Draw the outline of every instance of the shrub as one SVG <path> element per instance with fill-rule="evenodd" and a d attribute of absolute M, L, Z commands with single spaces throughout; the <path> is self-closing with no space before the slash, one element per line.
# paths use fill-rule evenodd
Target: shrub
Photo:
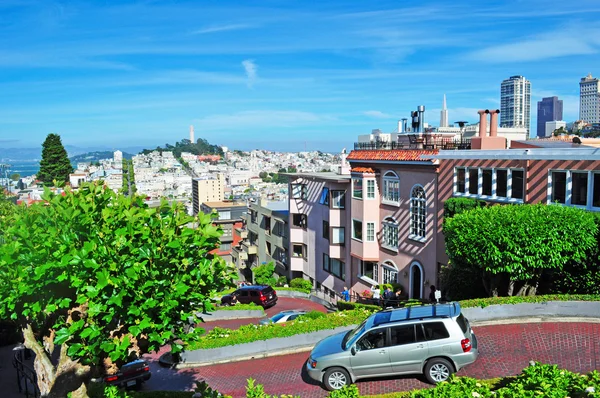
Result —
<path fill-rule="evenodd" d="M 298 319 L 300 320 L 315 319 L 326 317 L 326 314 L 319 311 L 313 310 L 305 314 L 300 316 Z"/>
<path fill-rule="evenodd" d="M 478 298 L 488 296 L 484 287 L 482 279 L 482 270 L 461 266 L 447 266 L 441 268 L 440 277 L 440 289 L 445 300 L 461 300 Z"/>
<path fill-rule="evenodd" d="M 360 394 L 359 390 L 357 386 L 353 384 L 349 384 L 351 385 L 347 385 L 342 388 L 338 390 L 331 391 L 328 396 L 328 398 L 360 398 Z"/>
<path fill-rule="evenodd" d="M 478 380 L 467 377 L 458 377 L 452 376 L 449 381 L 441 383 L 432 389 L 424 389 L 411 393 L 411 398 L 432 398 L 477 397 L 483 398 L 492 396 L 491 391 L 488 385 L 480 383 Z"/>
<path fill-rule="evenodd" d="M 288 282 L 288 280 L 286 276 L 279 276 L 276 286 L 281 287 L 285 286 Z"/>
<path fill-rule="evenodd" d="M 453 217 L 458 214 L 460 214 L 473 209 L 486 206 L 486 201 L 470 198 L 448 198 L 444 203 L 444 219 Z"/>
<path fill-rule="evenodd" d="M 275 286 L 278 279 L 274 277 L 275 264 L 273 262 L 269 262 L 256 267 L 252 271 L 254 275 L 254 280 L 256 284 L 260 285 L 264 285 Z"/>
<path fill-rule="evenodd" d="M 290 283 L 290 287 L 295 288 L 302 289 L 302 290 L 310 292 L 311 291 L 313 286 L 311 282 L 308 280 L 301 278 L 293 278 Z"/>
<path fill-rule="evenodd" d="M 477 307 L 484 308 L 490 305 L 500 305 L 526 303 L 542 303 L 552 301 L 600 301 L 600 295 L 541 295 L 537 296 L 519 296 L 497 297 L 480 298 L 460 301 L 461 308 L 468 308 Z"/>
<path fill-rule="evenodd" d="M 237 310 L 252 310 L 259 311 L 259 310 L 264 312 L 264 308 L 253 303 L 243 304 L 239 303 L 231 306 L 222 306 L 218 307 L 218 310 L 230 311 Z"/>
<path fill-rule="evenodd" d="M 342 300 L 338 300 L 337 302 L 337 306 L 338 310 L 342 311 L 358 309 L 364 309 L 372 311 L 377 311 L 381 310 L 381 307 L 377 305 L 365 304 L 358 303 L 352 302 L 347 302 Z"/>

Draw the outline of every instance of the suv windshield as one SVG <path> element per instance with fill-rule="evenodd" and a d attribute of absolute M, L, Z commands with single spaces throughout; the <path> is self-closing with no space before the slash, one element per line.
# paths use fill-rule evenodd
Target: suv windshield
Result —
<path fill-rule="evenodd" d="M 279 314 L 278 314 L 270 318 L 272 320 L 270 321 L 276 322 L 280 320 L 282 318 L 288 314 L 281 313 Z"/>
<path fill-rule="evenodd" d="M 360 325 L 346 334 L 342 342 L 342 348 L 345 350 L 353 343 L 357 336 L 361 335 L 365 328 L 366 323 L 369 318 L 365 319 Z"/>

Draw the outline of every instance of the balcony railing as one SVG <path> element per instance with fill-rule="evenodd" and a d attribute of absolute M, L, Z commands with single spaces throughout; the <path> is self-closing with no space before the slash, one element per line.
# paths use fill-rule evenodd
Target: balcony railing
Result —
<path fill-rule="evenodd" d="M 373 141 L 371 142 L 354 142 L 354 150 L 403 150 L 418 149 L 416 150 L 433 149 L 449 150 L 460 149 L 471 149 L 471 142 L 469 138 L 465 138 L 459 139 L 447 137 L 433 137 L 426 135 L 419 136 L 415 135 L 410 135 L 410 136 L 399 138 L 403 140 L 399 142 Z"/>

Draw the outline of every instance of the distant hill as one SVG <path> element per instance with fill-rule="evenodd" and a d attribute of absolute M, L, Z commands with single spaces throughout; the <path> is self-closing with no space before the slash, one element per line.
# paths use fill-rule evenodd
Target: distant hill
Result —
<path fill-rule="evenodd" d="M 160 147 L 160 146 L 155 149 L 145 149 L 140 153 L 147 154 L 155 151 L 164 152 L 172 152 L 176 158 L 180 157 L 182 152 L 186 152 L 198 155 L 218 155 L 223 156 L 223 152 L 220 146 L 209 144 L 207 140 L 199 138 L 196 143 L 192 143 L 189 139 L 184 139 L 179 142 L 176 142 L 174 146 L 166 143 L 164 148 Z"/>
<path fill-rule="evenodd" d="M 75 166 L 81 162 L 96 162 L 100 160 L 107 159 L 112 159 L 114 155 L 114 151 L 95 151 L 93 152 L 89 152 L 77 155 L 70 158 L 71 163 Z M 133 155 L 127 152 L 123 152 L 123 159 L 131 159 Z"/>

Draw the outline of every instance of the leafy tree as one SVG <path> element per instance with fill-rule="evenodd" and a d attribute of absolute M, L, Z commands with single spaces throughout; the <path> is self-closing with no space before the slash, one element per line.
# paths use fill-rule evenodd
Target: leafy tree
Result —
<path fill-rule="evenodd" d="M 295 173 L 297 172 L 297 168 L 294 166 L 288 166 L 287 171 L 289 173 Z"/>
<path fill-rule="evenodd" d="M 188 216 L 182 206 L 161 202 L 160 207 L 149 209 L 138 196 L 124 197 L 97 183 L 83 185 L 76 193 L 67 188 L 65 196 L 56 195 L 47 190 L 44 195 L 45 204 L 36 204 L 18 213 L 12 226 L 7 232 L 6 244 L 0 246 L 0 319 L 11 318 L 19 324 L 24 334 L 25 346 L 35 352 L 35 367 L 42 396 L 65 397 L 71 391 L 74 398 L 87 396 L 87 385 L 91 377 L 106 372 L 111 373 L 124 362 L 169 344 L 173 353 L 181 351 L 186 344 L 197 339 L 202 329 L 189 330 L 189 325 L 198 321 L 198 309 L 212 309 L 211 295 L 232 285 L 233 272 L 220 257 L 210 254 L 219 244 L 220 233 L 209 216 L 200 213 L 197 217 Z M 61 347 L 56 367 L 50 359 L 56 345 Z M 194 222 L 196 229 L 188 228 Z"/>
<path fill-rule="evenodd" d="M 544 273 L 550 271 L 560 271 L 571 261 L 584 261 L 591 248 L 596 245 L 598 228 L 594 221 L 594 216 L 583 210 L 562 206 L 537 204 L 533 205 L 495 206 L 474 209 L 445 220 L 444 231 L 448 256 L 453 267 L 479 269 L 488 295 L 495 296 L 499 294 L 514 295 L 535 294 Z"/>
<path fill-rule="evenodd" d="M 273 262 L 269 262 L 256 267 L 252 269 L 254 276 L 254 282 L 261 285 L 266 285 L 275 286 L 277 282 L 278 278 L 274 275 L 275 265 Z"/>
<path fill-rule="evenodd" d="M 4 191 L 0 188 L 0 245 L 4 243 L 4 235 L 6 230 L 13 224 L 15 215 L 17 211 L 17 206 L 10 200 L 5 196 Z"/>
<path fill-rule="evenodd" d="M 59 183 L 63 183 L 69 181 L 69 174 L 73 172 L 73 168 L 67 155 L 67 152 L 62 144 L 60 136 L 56 134 L 49 134 L 42 145 L 42 158 L 40 162 L 40 169 L 37 175 L 37 179 L 43 182 L 47 186 L 52 186 L 55 180 Z"/>
<path fill-rule="evenodd" d="M 456 215 L 475 208 L 480 207 L 486 206 L 487 202 L 478 199 L 468 198 L 448 198 L 444 203 L 444 218 L 450 218 Z"/>
<path fill-rule="evenodd" d="M 18 173 L 13 173 L 12 175 L 11 173 L 10 179 L 13 181 L 18 181 L 21 177 L 22 176 Z"/>

